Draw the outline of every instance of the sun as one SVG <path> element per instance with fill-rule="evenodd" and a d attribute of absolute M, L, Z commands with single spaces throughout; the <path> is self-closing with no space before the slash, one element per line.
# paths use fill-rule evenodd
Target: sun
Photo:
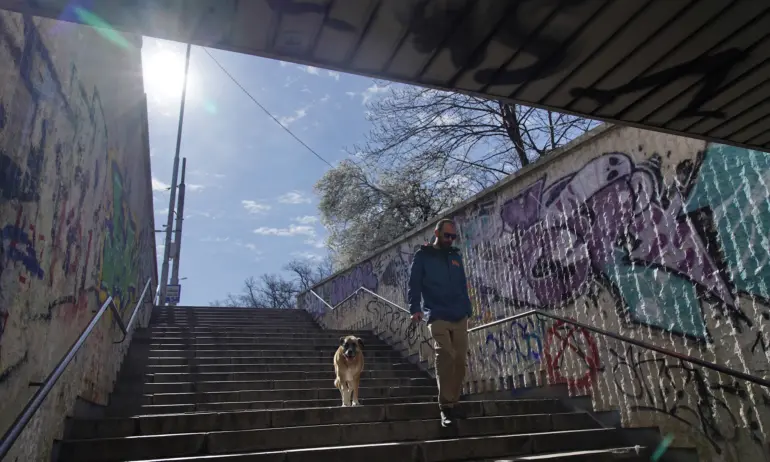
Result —
<path fill-rule="evenodd" d="M 178 104 L 181 97 L 184 81 L 185 56 L 183 54 L 161 49 L 145 53 L 143 57 L 143 74 L 145 91 L 149 99 L 161 104 Z M 195 92 L 195 80 L 192 65 L 188 72 L 187 95 L 188 100 Z"/>

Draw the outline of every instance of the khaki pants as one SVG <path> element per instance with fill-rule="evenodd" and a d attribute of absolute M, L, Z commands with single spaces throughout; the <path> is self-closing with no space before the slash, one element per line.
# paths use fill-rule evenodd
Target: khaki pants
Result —
<path fill-rule="evenodd" d="M 437 381 L 439 392 L 439 405 L 441 409 L 452 408 L 459 400 L 461 394 L 467 366 L 468 336 L 468 320 L 466 318 L 454 323 L 440 320 L 436 320 L 429 325 L 429 329 L 434 340 L 435 344 Z"/>

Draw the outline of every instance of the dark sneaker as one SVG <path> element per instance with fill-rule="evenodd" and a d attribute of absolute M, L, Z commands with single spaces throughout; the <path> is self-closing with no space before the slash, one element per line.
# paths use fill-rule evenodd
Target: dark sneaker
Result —
<path fill-rule="evenodd" d="M 454 420 L 453 416 L 452 409 L 443 409 L 445 410 L 441 410 L 440 416 L 441 420 L 441 426 L 447 428 L 445 427 L 450 427 L 454 425 Z"/>

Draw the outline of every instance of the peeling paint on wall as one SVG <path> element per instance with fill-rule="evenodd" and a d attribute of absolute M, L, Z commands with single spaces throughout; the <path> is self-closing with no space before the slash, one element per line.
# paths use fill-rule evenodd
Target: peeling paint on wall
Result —
<path fill-rule="evenodd" d="M 597 327 L 764 377 L 770 367 L 768 328 L 770 308 L 770 154 L 628 128 L 607 128 L 540 162 L 474 202 L 448 214 L 457 222 L 474 311 L 472 324 L 479 325 L 536 307 Z M 769 460 L 767 430 L 770 426 L 770 393 L 750 384 L 615 341 L 566 323 L 529 317 L 471 334 L 468 391 L 564 383 L 573 394 L 591 393 L 595 410 L 618 409 L 626 426 L 658 425 L 663 432 L 676 434 L 675 444 L 696 446 L 703 461 Z M 322 303 L 301 295 L 301 304 L 329 326 L 370 325 L 383 338 L 430 365 L 432 352 L 418 347 L 419 342 L 431 343 L 426 333 L 402 327 L 409 317 L 395 309 L 389 313 L 356 296 L 346 308 L 330 313 Z M 403 241 L 397 242 L 357 267 L 372 266 L 379 294 L 405 307 L 407 271 L 415 248 L 433 233 L 429 226 Z M 335 304 L 343 299 L 329 296 L 336 281 L 349 275 L 348 271 L 314 289 Z"/>

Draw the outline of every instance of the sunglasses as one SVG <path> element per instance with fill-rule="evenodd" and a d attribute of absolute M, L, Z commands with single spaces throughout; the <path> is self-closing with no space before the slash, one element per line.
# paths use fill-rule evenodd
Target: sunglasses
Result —
<path fill-rule="evenodd" d="M 443 237 L 446 239 L 450 239 L 453 240 L 457 239 L 457 235 L 456 234 L 448 233 L 444 232 L 446 233 L 443 233 Z"/>

